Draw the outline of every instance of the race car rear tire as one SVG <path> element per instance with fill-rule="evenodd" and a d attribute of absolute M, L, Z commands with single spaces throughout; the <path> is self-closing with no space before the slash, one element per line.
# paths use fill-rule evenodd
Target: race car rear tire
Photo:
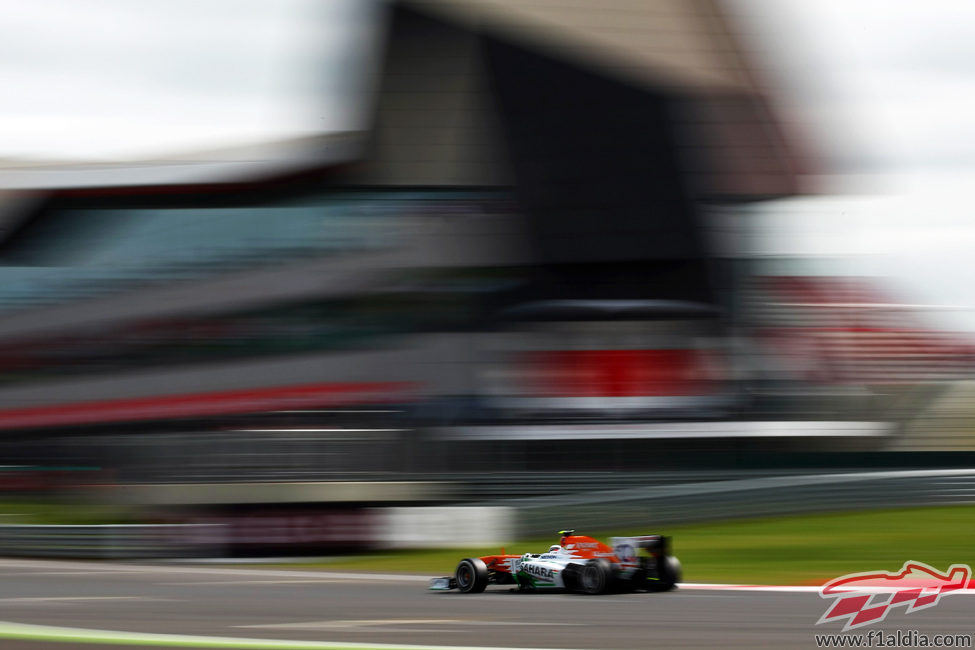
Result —
<path fill-rule="evenodd" d="M 480 593 L 484 591 L 488 583 L 488 571 L 485 563 L 478 558 L 468 558 L 461 561 L 458 566 L 455 575 L 457 589 L 463 593 Z"/>
<path fill-rule="evenodd" d="M 657 579 L 648 581 L 649 587 L 651 591 L 669 591 L 675 588 L 677 584 L 682 578 L 682 570 L 679 560 L 674 556 L 662 556 L 657 559 Z"/>
<path fill-rule="evenodd" d="M 580 591 L 587 594 L 602 594 L 609 590 L 611 585 L 612 573 L 612 566 L 609 561 L 603 558 L 598 558 L 587 563 L 583 566 L 578 578 L 578 586 Z"/>

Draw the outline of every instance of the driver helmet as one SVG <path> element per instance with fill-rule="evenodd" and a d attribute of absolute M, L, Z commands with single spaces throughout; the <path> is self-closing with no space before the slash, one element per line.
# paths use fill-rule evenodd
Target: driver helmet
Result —
<path fill-rule="evenodd" d="M 562 546 L 555 544 L 557 545 L 552 545 L 549 550 L 549 553 L 556 553 L 560 551 L 561 551 Z"/>

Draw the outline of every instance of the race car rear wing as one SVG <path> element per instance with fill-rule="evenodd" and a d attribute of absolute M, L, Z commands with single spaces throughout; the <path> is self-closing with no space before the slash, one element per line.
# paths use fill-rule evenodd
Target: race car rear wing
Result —
<path fill-rule="evenodd" d="M 632 537 L 615 537 L 611 538 L 611 544 L 618 557 L 623 561 L 634 554 L 635 549 L 645 549 L 653 555 L 670 555 L 671 538 L 667 536 L 652 534 Z"/>

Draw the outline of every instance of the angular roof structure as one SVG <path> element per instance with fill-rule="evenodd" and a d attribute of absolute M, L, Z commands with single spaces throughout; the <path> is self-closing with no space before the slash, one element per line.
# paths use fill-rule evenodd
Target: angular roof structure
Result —
<path fill-rule="evenodd" d="M 775 116 L 767 93 L 757 78 L 719 3 L 712 0 L 613 0 L 598 3 L 571 0 L 412 0 L 394 4 L 390 12 L 384 61 L 378 85 L 371 155 L 363 179 L 377 184 L 502 184 L 512 181 L 503 157 L 518 153 L 504 150 L 505 109 L 499 96 L 516 76 L 543 94 L 549 84 L 561 84 L 565 103 L 591 104 L 594 89 L 567 76 L 545 76 L 523 61 L 506 70 L 498 49 L 518 49 L 527 58 L 541 58 L 659 99 L 684 180 L 697 197 L 723 199 L 782 197 L 800 192 L 798 177 L 806 164 L 786 128 Z M 613 115 L 594 113 L 586 129 L 598 131 L 612 125 Z M 574 94 L 565 84 L 578 84 Z"/>

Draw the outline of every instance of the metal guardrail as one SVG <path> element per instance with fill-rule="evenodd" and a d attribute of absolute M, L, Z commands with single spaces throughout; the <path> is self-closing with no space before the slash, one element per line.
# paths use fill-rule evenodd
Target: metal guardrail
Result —
<path fill-rule="evenodd" d="M 171 524 L 63 525 L 29 525 L 8 524 L 0 526 L 0 555 L 40 557 L 63 557 L 105 559 L 121 559 L 193 557 L 218 557 L 224 554 L 222 527 L 216 524 Z"/>
<path fill-rule="evenodd" d="M 768 475 L 685 473 L 670 476 L 679 480 L 606 490 L 584 487 L 570 494 L 498 499 L 477 506 L 503 506 L 514 515 L 514 536 L 519 538 L 545 536 L 566 525 L 581 530 L 604 530 L 614 528 L 637 528 L 659 531 L 669 525 L 707 520 L 892 507 L 975 504 L 975 469 L 912 470 Z M 228 551 L 228 532 L 223 523 L 127 525 L 0 525 L 0 555 L 116 559 L 199 557 L 221 557 Z M 426 546 L 434 540 L 422 540 L 422 534 L 437 535 L 417 513 L 417 518 L 408 523 L 417 530 L 416 546 Z"/>
<path fill-rule="evenodd" d="M 657 528 L 668 525 L 719 519 L 756 517 L 800 513 L 933 505 L 955 505 L 975 503 L 975 469 L 942 469 L 792 475 L 710 481 L 700 481 L 613 490 L 593 491 L 577 494 L 498 501 L 517 510 L 516 530 L 521 537 L 545 535 L 565 526 L 591 530 L 613 528 Z"/>

